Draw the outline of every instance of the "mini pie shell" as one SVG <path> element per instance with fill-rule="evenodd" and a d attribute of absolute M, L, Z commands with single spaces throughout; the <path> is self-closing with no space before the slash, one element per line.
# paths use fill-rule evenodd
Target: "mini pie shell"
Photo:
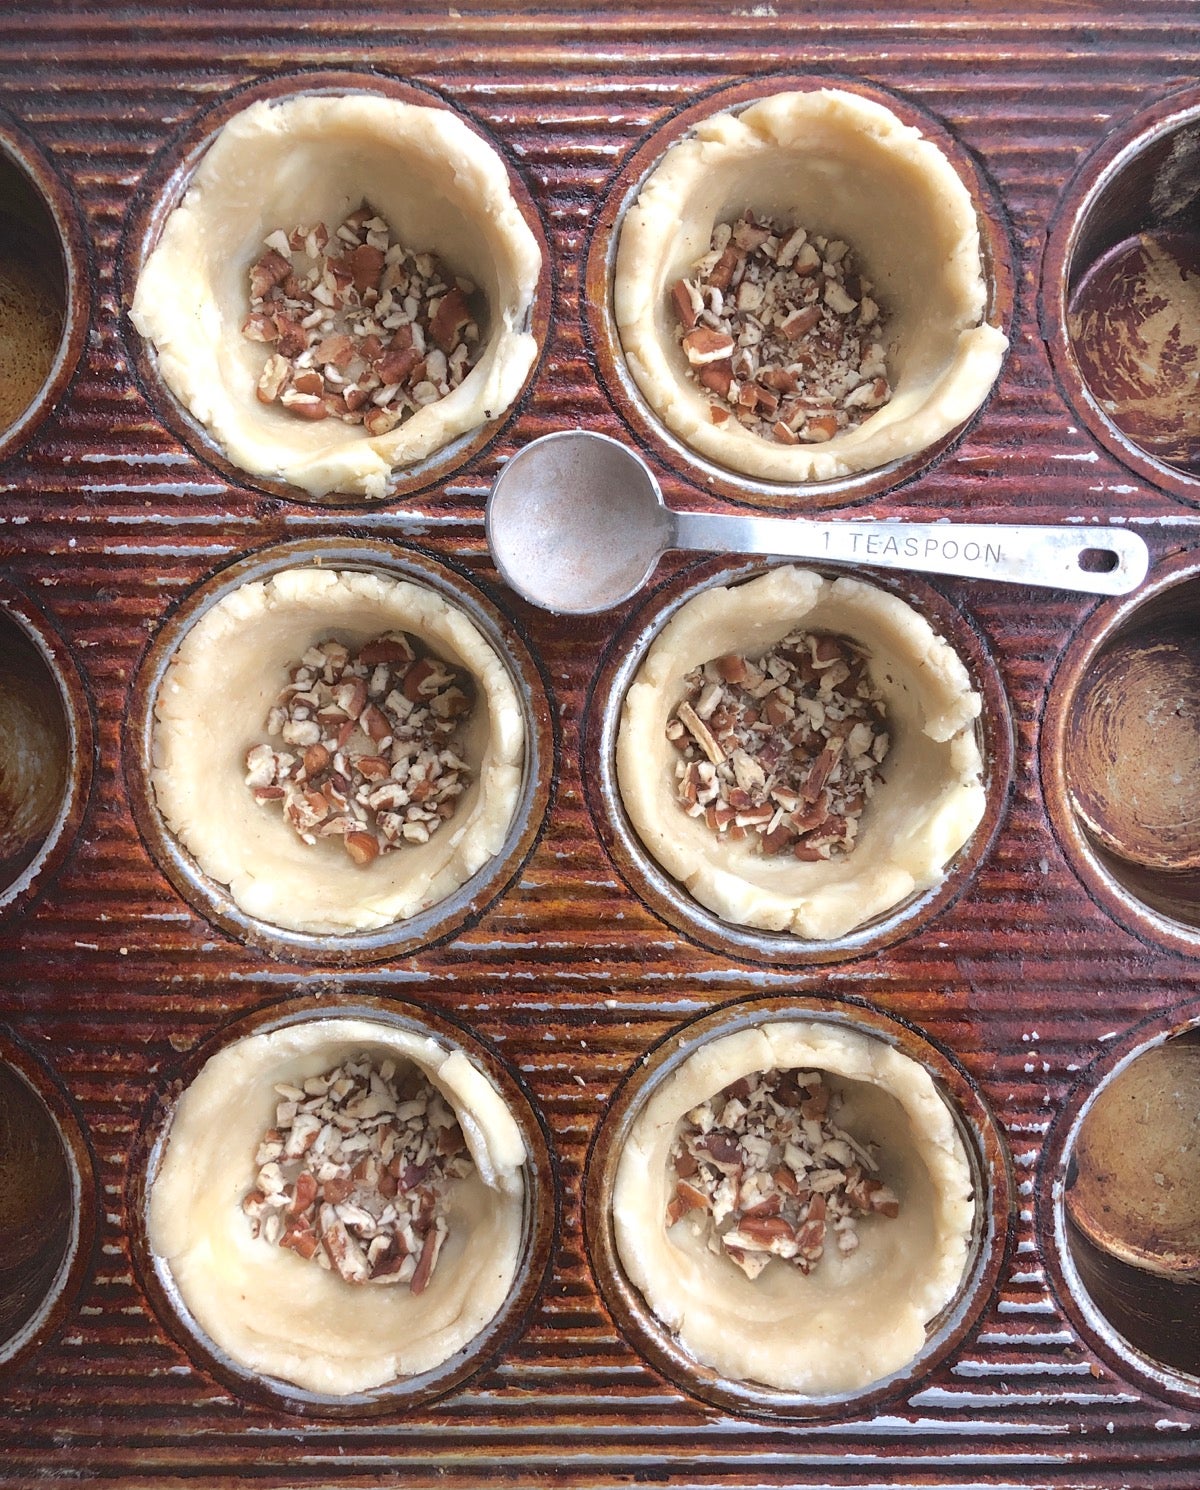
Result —
<path fill-rule="evenodd" d="M 304 95 L 252 104 L 223 127 L 200 163 L 181 203 L 172 211 L 138 278 L 130 319 L 156 350 L 158 368 L 168 387 L 223 448 L 231 462 L 254 475 L 285 480 L 318 497 L 333 491 L 382 499 L 393 469 L 415 464 L 504 412 L 519 394 L 536 357 L 536 341 L 527 326 L 541 268 L 541 252 L 512 195 L 506 167 L 493 149 L 450 111 L 365 94 L 340 96 Z M 458 388 L 378 438 L 334 417 L 311 423 L 257 400 L 255 387 L 271 348 L 241 335 L 249 306 L 247 274 L 269 232 L 324 222 L 331 231 L 365 200 L 388 221 L 396 240 L 412 252 L 433 251 L 451 272 L 470 278 L 484 293 L 488 307 L 483 356 Z"/>
<path fill-rule="evenodd" d="M 737 112 L 712 115 L 669 149 L 647 178 L 621 227 L 614 268 L 613 299 L 617 332 L 630 372 L 649 405 L 686 445 L 719 464 L 753 477 L 790 483 L 822 481 L 870 470 L 925 450 L 953 431 L 981 405 L 996 378 L 1008 343 L 1003 333 L 985 321 L 987 293 L 977 217 L 969 192 L 942 151 L 880 103 L 837 88 L 774 94 Z M 822 444 L 783 446 L 743 428 L 736 419 L 712 423 L 709 395 L 688 377 L 670 300 L 670 289 L 708 249 L 714 224 L 733 221 L 750 209 L 761 219 L 781 221 L 849 244 L 889 320 L 884 345 L 894 396 L 869 418 Z"/>
<path fill-rule="evenodd" d="M 934 884 L 980 823 L 986 803 L 975 723 L 982 705 L 960 658 L 915 609 L 891 593 L 850 577 L 833 580 L 794 566 L 781 566 L 741 585 L 711 587 L 685 603 L 668 621 L 647 652 L 626 695 L 615 747 L 619 792 L 633 827 L 652 856 L 703 906 L 734 923 L 823 941 L 839 938 Z M 796 628 L 844 635 L 867 651 L 870 676 L 884 695 L 891 746 L 876 793 L 866 806 L 852 852 L 825 862 L 803 862 L 786 853 L 763 856 L 751 837 L 739 842 L 718 838 L 701 819 L 689 818 L 675 798 L 676 751 L 665 735 L 667 721 L 686 692 L 685 676 L 694 668 L 726 652 L 757 658 Z"/>
<path fill-rule="evenodd" d="M 878 1038 L 833 1023 L 782 1020 L 712 1038 L 686 1058 L 651 1094 L 633 1124 L 615 1175 L 612 1205 L 615 1239 L 622 1266 L 655 1315 L 694 1359 L 725 1377 L 812 1396 L 859 1391 L 905 1367 L 925 1345 L 926 1327 L 957 1293 L 967 1262 L 975 1215 L 970 1164 L 950 1111 L 924 1067 Z M 819 1070 L 846 1096 L 837 1121 L 860 1141 L 877 1143 L 881 1177 L 896 1191 L 901 1203 L 897 1219 L 867 1218 L 859 1224 L 859 1250 L 844 1256 L 832 1245 L 809 1275 L 777 1259 L 753 1282 L 732 1261 L 707 1247 L 707 1217 L 693 1211 L 668 1231 L 664 1212 L 675 1187 L 668 1153 L 679 1122 L 690 1110 L 740 1077 L 774 1069 Z"/>
<path fill-rule="evenodd" d="M 172 1118 L 162 1159 L 149 1190 L 149 1243 L 200 1328 L 243 1369 L 320 1393 L 345 1396 L 433 1370 L 468 1345 L 495 1316 L 511 1290 L 522 1246 L 526 1151 L 517 1123 L 491 1081 L 461 1051 L 381 1021 L 336 1017 L 310 1020 L 238 1040 L 213 1056 L 182 1095 Z M 296 1254 L 255 1237 L 240 1204 L 257 1177 L 253 1157 L 264 1132 L 275 1125 L 276 1082 L 300 1082 L 362 1053 L 419 1067 L 455 1111 L 477 1170 L 453 1185 L 449 1193 L 449 1232 L 429 1285 L 418 1297 L 403 1285 L 352 1285 Z"/>
<path fill-rule="evenodd" d="M 315 568 L 284 570 L 267 579 L 246 582 L 214 605 L 188 631 L 167 669 L 155 700 L 151 777 L 155 798 L 167 824 L 206 875 L 227 886 L 245 914 L 286 929 L 317 934 L 371 930 L 402 921 L 448 897 L 501 850 L 516 810 L 524 772 L 525 725 L 514 683 L 502 658 L 464 612 L 429 587 L 375 573 Z M 470 672 L 477 693 L 464 751 L 473 779 L 451 819 L 423 845 L 408 845 L 359 868 L 336 839 L 302 842 L 275 804 L 258 805 L 245 783 L 245 757 L 250 746 L 265 739 L 265 717 L 306 648 L 332 635 L 354 649 L 392 629 L 415 635 L 438 657 Z"/>

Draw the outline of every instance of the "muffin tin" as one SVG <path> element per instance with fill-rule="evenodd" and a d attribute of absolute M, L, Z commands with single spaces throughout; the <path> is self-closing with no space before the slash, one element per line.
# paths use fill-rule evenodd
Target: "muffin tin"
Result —
<path fill-rule="evenodd" d="M 796 14 L 709 5 L 502 16 L 479 6 L 387 12 L 366 2 L 338 10 L 10 11 L 0 58 L 0 181 L 31 185 L 62 270 L 64 327 L 47 386 L 0 444 L 0 675 L 27 678 L 52 722 L 55 805 L 0 883 L 0 1085 L 11 1205 L 35 1206 L 47 1245 L 31 1265 L 26 1227 L 0 1206 L 6 1299 L 0 1344 L 0 1482 L 306 1484 L 910 1484 L 1185 1485 L 1195 1478 L 1200 1377 L 1133 1341 L 1122 1281 L 1079 1250 L 1065 1202 L 1079 1133 L 1096 1092 L 1142 1051 L 1200 1028 L 1195 873 L 1121 857 L 1078 810 L 1080 700 L 1106 660 L 1193 622 L 1200 491 L 1192 465 L 1113 421 L 1072 324 L 1072 297 L 1094 266 L 1134 234 L 1178 230 L 1200 127 L 1200 29 L 1184 4 L 1132 16 L 1106 2 L 1019 12 Z M 1147 585 L 1118 602 L 983 582 L 885 580 L 954 640 L 984 698 L 985 821 L 940 888 L 882 922 L 829 945 L 738 933 L 696 910 L 639 855 L 614 793 L 611 749 L 617 702 L 637 655 L 682 595 L 752 566 L 670 556 L 641 595 L 617 612 L 564 619 L 525 606 L 498 579 L 483 539 L 483 502 L 500 463 L 533 437 L 579 424 L 640 448 L 676 508 L 1136 525 L 1153 551 Z M 127 315 L 138 262 L 211 129 L 250 96 L 356 85 L 453 108 L 500 150 L 546 255 L 533 324 L 542 356 L 516 410 L 434 463 L 404 474 L 383 503 L 316 501 L 233 471 L 164 399 Z M 682 456 L 621 375 L 607 305 L 613 224 L 647 166 L 704 111 L 816 80 L 868 91 L 929 128 L 974 186 L 992 278 L 992 314 L 1011 341 L 997 387 L 966 428 L 919 461 L 820 488 L 757 486 Z M 143 1187 L 163 1118 L 204 1052 L 247 1024 L 364 1005 L 432 1026 L 478 1051 L 525 1105 L 542 1198 L 517 1299 L 479 1356 L 398 1400 L 334 1406 L 244 1381 L 180 1326 L 144 1252 Z M 522 813 L 496 875 L 412 934 L 352 944 L 277 936 L 234 915 L 165 850 L 144 786 L 148 691 L 189 608 L 282 549 L 314 557 L 347 548 L 448 584 L 503 643 L 524 694 L 532 758 Z M 968 1139 L 987 1206 L 966 1290 L 914 1368 L 863 1396 L 800 1404 L 698 1378 L 650 1327 L 618 1274 L 602 1220 L 606 1178 L 633 1093 L 709 1025 L 794 1007 L 883 1031 L 927 1060 Z M 1135 1313 L 1194 1316 L 1194 1293 L 1158 1297 L 1135 1277 Z"/>

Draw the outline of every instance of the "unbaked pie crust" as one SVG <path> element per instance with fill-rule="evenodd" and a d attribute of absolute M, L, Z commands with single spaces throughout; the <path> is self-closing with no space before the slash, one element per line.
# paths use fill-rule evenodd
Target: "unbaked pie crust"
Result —
<path fill-rule="evenodd" d="M 853 578 L 830 579 L 794 566 L 782 566 L 742 585 L 706 589 L 677 610 L 650 647 L 624 700 L 615 753 L 620 794 L 633 827 L 651 855 L 705 907 L 735 924 L 822 940 L 838 938 L 936 883 L 979 824 L 987 803 L 975 725 L 982 704 L 958 655 L 911 606 L 888 592 Z M 851 853 L 825 861 L 804 863 L 787 854 L 763 856 L 753 836 L 739 842 L 717 837 L 700 818 L 689 818 L 675 797 L 676 750 L 666 738 L 666 723 L 687 691 L 684 679 L 691 669 L 727 652 L 759 657 L 795 628 L 847 636 L 867 651 L 870 676 L 883 695 L 892 744 Z"/>
<path fill-rule="evenodd" d="M 171 213 L 138 278 L 130 317 L 140 334 L 154 345 L 162 379 L 237 466 L 255 475 L 286 480 L 317 497 L 335 491 L 382 499 L 394 468 L 413 465 L 504 412 L 517 397 L 534 362 L 537 343 L 527 327 L 541 266 L 541 252 L 513 197 L 506 168 L 494 150 L 449 111 L 364 94 L 340 96 L 314 95 L 254 103 L 226 124 L 204 156 L 181 203 Z M 461 385 L 387 434 L 371 438 L 360 427 L 330 418 L 311 423 L 257 400 L 256 385 L 272 348 L 240 332 L 249 309 L 248 272 L 269 233 L 324 221 L 331 229 L 365 201 L 387 220 L 396 240 L 411 252 L 433 252 L 452 272 L 471 279 L 486 296 L 485 351 Z"/>
<path fill-rule="evenodd" d="M 616 1170 L 611 1211 L 620 1263 L 653 1312 L 691 1356 L 726 1378 L 814 1396 L 857 1391 L 905 1367 L 924 1347 L 927 1326 L 958 1292 L 967 1262 L 975 1215 L 969 1161 L 950 1112 L 925 1068 L 879 1039 L 829 1022 L 776 1021 L 714 1038 L 696 1050 L 654 1090 L 634 1121 Z M 668 1230 L 664 1218 L 675 1180 L 668 1154 L 678 1125 L 687 1112 L 739 1078 L 774 1069 L 821 1070 L 845 1099 L 836 1121 L 861 1142 L 877 1144 L 881 1179 L 898 1194 L 901 1209 L 896 1219 L 871 1218 L 859 1226 L 859 1249 L 847 1255 L 830 1246 L 810 1274 L 777 1259 L 753 1282 L 725 1255 L 708 1249 L 708 1216 L 693 1211 Z"/>
<path fill-rule="evenodd" d="M 207 611 L 187 633 L 165 673 L 155 702 L 151 778 L 157 804 L 168 826 L 206 874 L 226 886 L 244 913 L 288 930 L 319 934 L 372 930 L 403 920 L 447 898 L 502 848 L 520 797 L 524 766 L 525 726 L 513 679 L 500 656 L 466 613 L 431 588 L 375 573 L 316 568 L 287 570 L 240 586 Z M 306 649 L 331 635 L 353 649 L 393 629 L 416 635 L 433 653 L 473 676 L 476 697 L 463 752 L 473 777 L 452 818 L 423 845 L 407 845 L 360 868 L 334 838 L 307 845 L 271 804 L 259 805 L 244 781 L 247 749 L 265 739 L 265 717 Z"/>
<path fill-rule="evenodd" d="M 621 227 L 614 269 L 614 311 L 618 336 L 631 374 L 651 407 L 686 445 L 715 462 L 753 477 L 788 483 L 820 481 L 873 469 L 931 447 L 976 411 L 995 381 L 1008 342 L 1002 332 L 985 321 L 987 294 L 977 217 L 969 192 L 942 151 L 881 104 L 839 89 L 774 94 L 736 113 L 719 113 L 705 120 L 668 151 L 644 182 Z M 713 424 L 706 392 L 687 376 L 670 300 L 670 289 L 708 250 L 714 224 L 734 221 L 749 209 L 761 220 L 775 220 L 848 243 L 889 317 L 885 348 L 893 397 L 871 417 L 822 444 L 787 446 L 759 437 L 732 419 Z"/>
<path fill-rule="evenodd" d="M 161 1163 L 151 1185 L 148 1212 L 149 1243 L 202 1331 L 242 1368 L 319 1393 L 343 1395 L 374 1389 L 394 1380 L 435 1369 L 470 1343 L 501 1309 L 516 1276 L 523 1236 L 526 1149 L 519 1128 L 493 1084 L 461 1051 L 392 1025 L 360 1018 L 328 1018 L 302 1022 L 238 1040 L 212 1057 L 180 1098 L 171 1122 Z M 264 1132 L 275 1125 L 276 1082 L 298 1083 L 363 1054 L 418 1067 L 445 1097 L 458 1119 L 476 1169 L 448 1191 L 449 1232 L 428 1287 L 416 1297 L 404 1286 L 355 1285 L 254 1234 L 241 1202 L 256 1180 L 255 1152 Z"/>

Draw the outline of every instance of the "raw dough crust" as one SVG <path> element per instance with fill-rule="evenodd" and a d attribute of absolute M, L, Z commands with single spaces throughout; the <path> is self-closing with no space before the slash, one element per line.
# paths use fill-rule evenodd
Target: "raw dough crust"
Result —
<path fill-rule="evenodd" d="M 503 661 L 466 614 L 423 585 L 371 573 L 313 568 L 281 571 L 269 579 L 245 583 L 211 608 L 187 633 L 164 676 L 155 705 L 151 776 L 156 799 L 167 823 L 206 874 L 226 885 L 243 912 L 277 926 L 317 934 L 375 929 L 400 921 L 446 898 L 500 851 L 519 800 L 524 766 L 524 722 L 514 683 Z M 364 869 L 352 864 L 340 843 L 329 839 L 306 845 L 277 810 L 258 806 L 245 784 L 245 753 L 263 738 L 266 715 L 305 649 L 330 635 L 353 648 L 394 628 L 419 636 L 438 656 L 471 672 L 477 695 L 463 754 L 474 776 L 454 815 L 428 842 L 381 855 Z"/>
<path fill-rule="evenodd" d="M 838 89 L 775 94 L 739 112 L 711 116 L 670 149 L 645 182 L 621 229 L 615 264 L 614 307 L 618 335 L 631 372 L 647 401 L 683 441 L 704 456 L 750 476 L 791 483 L 820 481 L 872 469 L 927 448 L 955 429 L 981 405 L 998 373 L 1008 340 L 985 320 L 986 294 L 977 218 L 969 193 L 940 149 L 880 104 Z M 712 424 L 708 395 L 685 375 L 687 363 L 677 339 L 669 289 L 708 249 L 714 224 L 733 220 L 747 210 L 850 243 L 889 318 L 886 352 L 894 397 L 862 424 L 820 445 L 782 446 L 752 433 L 733 420 Z"/>
<path fill-rule="evenodd" d="M 813 939 L 836 939 L 935 883 L 980 822 L 986 802 L 975 722 L 982 704 L 958 655 L 913 608 L 892 594 L 850 577 L 828 580 L 811 571 L 784 565 L 740 586 L 708 589 L 681 607 L 654 641 L 626 695 L 616 743 L 620 794 L 635 830 L 655 859 L 703 905 L 731 922 Z M 755 852 L 753 840 L 721 841 L 701 820 L 687 817 L 674 796 L 676 752 L 664 734 L 667 720 L 686 691 L 684 678 L 691 669 L 728 651 L 758 658 L 796 627 L 848 636 L 868 650 L 870 675 L 883 694 L 892 744 L 881 782 L 862 817 L 854 850 L 844 857 L 813 863 Z"/>
<path fill-rule="evenodd" d="M 286 480 L 319 497 L 334 490 L 382 499 L 393 468 L 414 464 L 506 410 L 517 397 L 534 362 L 537 343 L 527 327 L 541 266 L 540 249 L 513 198 L 506 168 L 495 151 L 449 111 L 365 95 L 299 97 L 253 104 L 226 124 L 207 152 L 139 276 L 130 317 L 140 334 L 155 345 L 160 373 L 173 392 L 224 449 L 231 461 L 253 474 Z M 484 293 L 488 307 L 484 355 L 460 386 L 383 437 L 367 438 L 361 428 L 330 417 L 312 424 L 256 400 L 255 387 L 271 347 L 245 339 L 240 329 L 249 308 L 247 272 L 269 232 L 324 221 L 331 229 L 366 200 L 387 220 L 397 240 L 413 252 L 432 251 L 455 273 L 469 277 Z"/>
<path fill-rule="evenodd" d="M 242 1039 L 212 1057 L 178 1102 L 148 1204 L 149 1239 L 201 1329 L 242 1367 L 316 1392 L 345 1395 L 433 1369 L 467 1345 L 495 1316 L 512 1288 L 523 1235 L 525 1145 L 515 1121 L 493 1084 L 461 1052 L 389 1024 L 356 1018 L 316 1019 Z M 428 1288 L 415 1298 L 405 1286 L 356 1286 L 254 1235 L 240 1204 L 255 1180 L 254 1154 L 264 1132 L 274 1125 L 276 1081 L 300 1082 L 362 1052 L 418 1066 L 454 1108 L 477 1170 L 450 1190 L 449 1232 Z"/>
<path fill-rule="evenodd" d="M 653 1094 L 635 1120 L 619 1162 L 612 1195 L 615 1236 L 622 1265 L 655 1314 L 693 1357 L 726 1377 L 812 1395 L 856 1391 L 904 1367 L 924 1346 L 927 1323 L 955 1296 L 966 1266 L 974 1219 L 970 1165 L 952 1117 L 925 1068 L 877 1038 L 829 1023 L 780 1021 L 718 1037 L 694 1052 Z M 893 1220 L 870 1219 L 859 1227 L 860 1247 L 847 1256 L 830 1247 L 809 1275 L 776 1259 L 752 1282 L 729 1260 L 708 1250 L 704 1224 L 695 1213 L 666 1230 L 670 1146 L 679 1121 L 689 1110 L 740 1077 L 772 1069 L 815 1069 L 832 1074 L 846 1101 L 836 1120 L 861 1141 L 879 1143 L 880 1176 L 900 1197 L 900 1214 Z"/>

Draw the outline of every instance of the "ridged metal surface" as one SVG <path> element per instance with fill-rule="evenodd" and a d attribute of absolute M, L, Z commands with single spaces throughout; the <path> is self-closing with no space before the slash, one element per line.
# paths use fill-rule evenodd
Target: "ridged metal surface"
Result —
<path fill-rule="evenodd" d="M 532 436 L 576 421 L 626 436 L 595 375 L 579 297 L 591 223 L 622 161 L 669 115 L 712 88 L 760 73 L 822 72 L 883 84 L 937 115 L 982 164 L 1008 217 L 1016 282 L 1013 347 L 996 393 L 964 439 L 931 468 L 869 509 L 918 519 L 965 512 L 978 519 L 1129 516 L 1161 557 L 1197 543 L 1198 511 L 1132 474 L 1089 437 L 1058 392 L 1037 323 L 1038 281 L 1046 227 L 1074 170 L 1110 127 L 1197 73 L 1200 31 L 1191 1 L 1143 8 L 1055 3 L 1039 14 L 997 9 L 677 6 L 499 13 L 480 7 L 8 7 L 0 24 L 0 104 L 56 164 L 85 220 L 94 303 L 89 343 L 67 394 L 26 446 L 0 463 L 0 570 L 48 613 L 74 652 L 95 712 L 96 768 L 85 823 L 64 866 L 37 903 L 0 927 L 0 1019 L 43 1056 L 76 1103 L 95 1153 L 99 1186 L 94 1268 L 61 1331 L 0 1384 L 0 1483 L 340 1485 L 684 1485 L 1195 1486 L 1197 1408 L 1153 1393 L 1094 1350 L 1061 1307 L 1046 1274 L 1048 1177 L 1039 1169 L 1048 1128 L 1082 1067 L 1150 1014 L 1200 1014 L 1196 961 L 1126 928 L 1089 898 L 1048 826 L 1039 773 L 1039 721 L 1058 659 L 1093 602 L 981 584 L 939 586 L 983 632 L 1009 692 L 1016 731 L 1016 783 L 998 844 L 964 895 L 914 935 L 876 955 L 820 970 L 723 959 L 666 927 L 631 895 L 597 839 L 579 774 L 580 730 L 614 617 L 561 623 L 519 606 L 495 580 L 482 538 L 482 501 L 498 459 Z M 264 75 L 313 68 L 371 68 L 436 89 L 490 132 L 523 178 L 544 221 L 555 263 L 555 311 L 546 357 L 516 419 L 496 445 L 450 482 L 396 508 L 318 508 L 232 487 L 169 435 L 132 376 L 117 274 L 125 224 L 144 176 L 205 106 Z M 519 879 L 479 922 L 444 944 L 354 975 L 269 960 L 211 928 L 172 889 L 137 838 L 120 754 L 129 688 L 151 633 L 182 594 L 218 566 L 277 539 L 345 532 L 407 539 L 469 568 L 522 628 L 553 689 L 561 762 L 545 831 Z M 398 1420 L 303 1422 L 238 1400 L 191 1362 L 153 1314 L 130 1269 L 125 1162 L 150 1094 L 191 1046 L 231 1018 L 294 992 L 393 992 L 472 1025 L 522 1072 L 555 1137 L 563 1204 L 562 1236 L 544 1296 L 525 1333 L 471 1386 Z M 958 1058 L 995 1109 L 1011 1145 L 1021 1204 L 1000 1286 L 968 1341 L 926 1381 L 873 1416 L 789 1427 L 730 1416 L 684 1396 L 641 1362 L 617 1334 L 599 1300 L 582 1241 L 579 1191 L 589 1142 L 609 1094 L 648 1045 L 687 1018 L 744 993 L 793 990 L 868 1001 L 911 1020 Z M 668 498 L 703 506 L 702 493 L 663 469 Z"/>

